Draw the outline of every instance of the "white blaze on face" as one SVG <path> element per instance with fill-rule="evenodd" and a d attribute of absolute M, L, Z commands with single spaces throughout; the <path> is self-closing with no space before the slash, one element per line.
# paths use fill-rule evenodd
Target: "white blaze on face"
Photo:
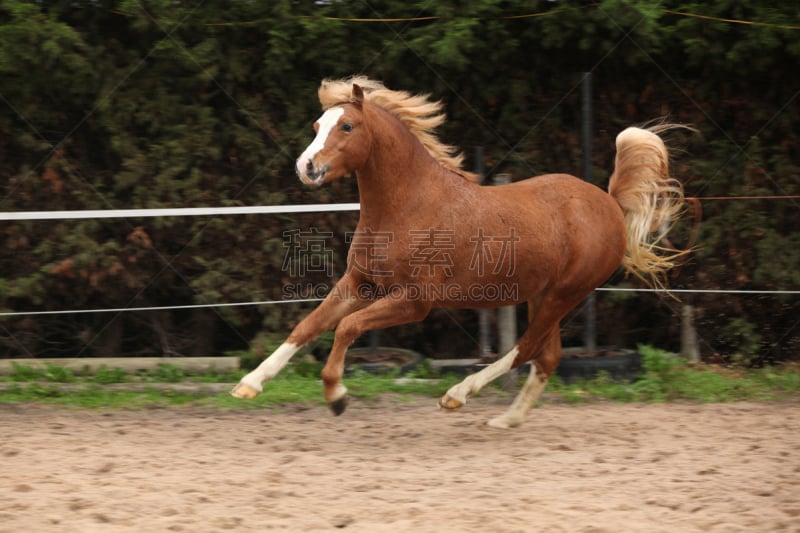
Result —
<path fill-rule="evenodd" d="M 344 113 L 344 108 L 337 107 L 326 110 L 317 122 L 318 126 L 317 134 L 315 138 L 296 161 L 296 170 L 298 175 L 303 182 L 307 184 L 315 184 L 314 177 L 308 175 L 308 166 L 313 160 L 317 153 L 323 149 L 330 133 Z"/>

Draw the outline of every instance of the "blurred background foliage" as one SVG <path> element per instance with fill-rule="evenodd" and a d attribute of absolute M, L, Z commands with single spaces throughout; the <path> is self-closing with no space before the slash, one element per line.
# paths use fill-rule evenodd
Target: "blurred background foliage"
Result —
<path fill-rule="evenodd" d="M 322 78 L 364 73 L 394 88 L 429 93 L 445 103 L 449 119 L 440 132 L 445 141 L 462 147 L 472 168 L 475 147 L 483 147 L 486 173 L 510 172 L 516 180 L 543 172 L 580 172 L 580 72 L 593 72 L 593 181 L 603 187 L 613 168 L 614 137 L 623 127 L 661 117 L 695 126 L 699 133 L 676 135 L 674 171 L 691 197 L 800 195 L 800 16 L 792 2 L 746 1 L 675 2 L 642 0 L 558 1 L 447 0 L 439 2 L 395 0 L 351 1 L 278 0 L 267 2 L 88 0 L 50 1 L 0 0 L 0 211 L 221 206 L 346 202 L 359 199 L 353 180 L 343 180 L 324 190 L 304 190 L 294 176 L 293 161 L 312 137 L 311 125 L 320 113 L 315 91 Z M 0 311 L 149 307 L 283 299 L 302 285 L 331 283 L 325 275 L 292 276 L 286 269 L 287 231 L 316 229 L 326 234 L 335 276 L 343 272 L 347 232 L 355 227 L 356 213 L 4 222 L 0 227 Z M 7 357 L 159 354 L 207 355 L 247 348 L 253 341 L 286 333 L 310 309 L 307 303 L 216 308 L 10 317 L 0 318 L 0 355 Z M 673 288 L 796 291 L 800 285 L 799 201 L 795 199 L 703 201 L 673 237 L 678 247 L 696 240 L 698 250 L 672 277 Z M 702 354 L 708 360 L 756 364 L 798 357 L 800 308 L 797 296 L 693 294 L 681 297 L 696 307 Z M 630 346 L 643 342 L 676 349 L 681 304 L 651 295 L 603 293 L 598 296 L 600 344 Z M 431 357 L 475 356 L 475 313 L 436 311 L 423 323 L 383 331 L 382 342 L 414 348 Z M 564 323 L 565 344 L 580 344 L 581 315 L 577 310 Z M 617 275 L 611 284 L 637 286 Z"/>

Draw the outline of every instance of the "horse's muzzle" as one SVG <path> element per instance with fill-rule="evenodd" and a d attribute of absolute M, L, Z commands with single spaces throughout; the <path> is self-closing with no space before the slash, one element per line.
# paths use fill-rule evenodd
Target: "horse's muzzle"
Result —
<path fill-rule="evenodd" d="M 295 170 L 299 178 L 304 184 L 318 187 L 321 186 L 329 169 L 329 165 L 326 164 L 319 167 L 316 167 L 311 159 L 307 159 L 304 165 L 301 161 L 297 161 Z"/>

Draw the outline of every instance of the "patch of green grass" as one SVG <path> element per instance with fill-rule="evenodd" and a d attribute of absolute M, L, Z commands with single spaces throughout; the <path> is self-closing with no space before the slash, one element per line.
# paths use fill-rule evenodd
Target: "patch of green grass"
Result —
<path fill-rule="evenodd" d="M 561 395 L 566 401 L 574 403 L 594 398 L 626 402 L 636 401 L 645 402 L 662 402 L 674 400 L 684 400 L 702 402 L 724 402 L 748 400 L 776 400 L 786 398 L 800 392 L 800 372 L 791 366 L 752 370 L 738 370 L 734 372 L 720 367 L 700 365 L 691 365 L 684 360 L 662 351 L 641 345 L 639 350 L 643 358 L 643 373 L 636 381 L 629 383 L 612 381 L 607 374 L 602 373 L 593 379 L 566 385 L 556 376 L 552 378 L 547 390 Z"/>
<path fill-rule="evenodd" d="M 12 370 L 9 376 L 12 381 L 21 382 L 30 381 L 41 378 L 42 371 L 26 365 L 21 365 L 14 362 L 12 364 Z"/>
<path fill-rule="evenodd" d="M 65 369 L 53 366 L 37 369 L 17 365 L 5 383 L 12 386 L 0 391 L 0 402 L 44 402 L 86 407 L 153 408 L 181 405 L 195 405 L 231 409 L 262 409 L 269 406 L 288 404 L 323 404 L 323 388 L 320 377 L 321 364 L 311 360 L 300 360 L 291 364 L 280 374 L 266 385 L 263 393 L 253 400 L 245 401 L 231 397 L 226 392 L 210 395 L 199 386 L 197 392 L 181 392 L 165 388 L 164 384 L 184 382 L 209 383 L 236 383 L 245 372 L 208 373 L 190 375 L 171 365 L 163 365 L 152 371 L 131 375 L 122 370 L 102 367 L 91 374 L 83 372 L 79 375 Z M 722 402 L 742 400 L 778 400 L 796 396 L 800 391 L 800 367 L 788 365 L 755 370 L 732 370 L 709 366 L 695 366 L 664 352 L 646 347 L 639 347 L 643 357 L 643 373 L 635 382 L 615 382 L 606 374 L 578 383 L 566 384 L 557 376 L 551 377 L 546 392 L 568 403 L 580 403 L 599 399 L 623 402 L 661 402 L 673 400 L 685 400 L 703 402 Z M 358 370 L 349 371 L 344 379 L 351 396 L 363 401 L 371 401 L 383 394 L 394 394 L 401 400 L 418 396 L 439 397 L 464 376 L 440 375 L 428 364 L 424 364 L 401 379 L 397 371 L 377 375 Z M 142 390 L 123 390 L 113 384 L 138 383 Z"/>
<path fill-rule="evenodd" d="M 130 375 L 119 369 L 100 368 L 92 375 L 75 378 L 68 388 L 45 382 L 45 372 L 22 369 L 16 375 L 16 385 L 6 390 L 0 390 L 0 402 L 18 403 L 23 402 L 39 402 L 74 405 L 87 408 L 102 407 L 146 408 L 188 404 L 221 408 L 256 409 L 285 404 L 324 404 L 323 387 L 320 377 L 321 365 L 307 361 L 299 361 L 288 366 L 282 373 L 265 385 L 264 391 L 255 399 L 245 401 L 231 397 L 227 392 L 210 395 L 201 391 L 186 393 L 160 388 L 148 388 L 146 384 L 190 382 L 205 383 L 236 383 L 244 372 L 190 376 L 170 365 L 163 365 L 152 371 Z M 460 378 L 446 376 L 437 380 L 411 378 L 397 382 L 397 372 L 378 375 L 356 370 L 347 375 L 344 380 L 352 397 L 369 402 L 384 393 L 393 393 L 402 396 L 422 395 L 435 396 L 442 394 Z M 105 385 L 132 383 L 145 384 L 144 390 L 120 390 Z"/>
<path fill-rule="evenodd" d="M 56 365 L 49 364 L 42 368 L 35 368 L 30 366 L 13 363 L 10 377 L 12 381 L 23 382 L 37 380 L 41 380 L 53 382 L 66 383 L 76 381 L 76 374 L 70 369 Z"/>
<path fill-rule="evenodd" d="M 794 365 L 786 365 L 784 366 L 763 368 L 752 372 L 752 379 L 763 388 L 769 390 L 779 393 L 795 393 L 800 392 L 800 366 Z"/>
<path fill-rule="evenodd" d="M 242 370 L 234 371 L 216 371 L 211 370 L 196 374 L 191 374 L 187 376 L 187 379 L 199 383 L 208 383 L 237 382 L 244 376 L 246 372 Z"/>
<path fill-rule="evenodd" d="M 48 381 L 60 383 L 65 383 L 74 382 L 76 379 L 75 373 L 71 369 L 55 365 L 47 365 L 44 375 L 44 379 Z"/>
<path fill-rule="evenodd" d="M 396 371 L 388 374 L 376 375 L 361 371 L 357 371 L 346 378 L 347 386 L 352 396 L 367 399 L 372 399 L 383 393 L 410 394 L 424 395 L 434 397 L 442 396 L 448 388 L 460 381 L 458 377 L 448 375 L 437 379 L 415 378 L 409 375 L 398 381 L 399 375 Z"/>
<path fill-rule="evenodd" d="M 174 365 L 166 364 L 159 364 L 155 370 L 150 374 L 154 381 L 169 383 L 178 383 L 184 379 L 185 375 L 182 369 Z"/>
<path fill-rule="evenodd" d="M 166 391 L 145 391 L 141 392 L 133 391 L 109 390 L 91 384 L 81 388 L 66 390 L 53 385 L 43 385 L 35 383 L 24 385 L 17 385 L 11 389 L 0 392 L 0 402 L 12 403 L 37 402 L 93 408 L 110 407 L 115 408 L 141 408 L 164 407 L 189 403 L 195 400 L 198 396 L 191 394 L 177 394 Z"/>
<path fill-rule="evenodd" d="M 123 383 L 131 381 L 131 379 L 127 372 L 123 369 L 117 368 L 108 368 L 104 365 L 103 365 L 95 371 L 95 373 L 88 378 L 92 382 L 98 384 L 104 384 Z"/>

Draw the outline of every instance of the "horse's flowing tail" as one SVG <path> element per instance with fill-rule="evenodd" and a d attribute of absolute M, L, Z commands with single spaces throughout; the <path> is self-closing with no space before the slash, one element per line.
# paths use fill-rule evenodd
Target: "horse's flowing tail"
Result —
<path fill-rule="evenodd" d="M 644 129 L 631 127 L 624 130 L 617 136 L 615 170 L 610 179 L 609 192 L 617 201 L 622 208 L 625 218 L 627 230 L 627 245 L 622 264 L 626 271 L 638 277 L 654 288 L 666 289 L 666 274 L 674 265 L 677 258 L 683 255 L 688 251 L 677 251 L 660 244 L 683 211 L 684 198 L 682 184 L 669 176 L 669 155 L 665 144 L 658 134 L 678 126 L 664 124 Z"/>

